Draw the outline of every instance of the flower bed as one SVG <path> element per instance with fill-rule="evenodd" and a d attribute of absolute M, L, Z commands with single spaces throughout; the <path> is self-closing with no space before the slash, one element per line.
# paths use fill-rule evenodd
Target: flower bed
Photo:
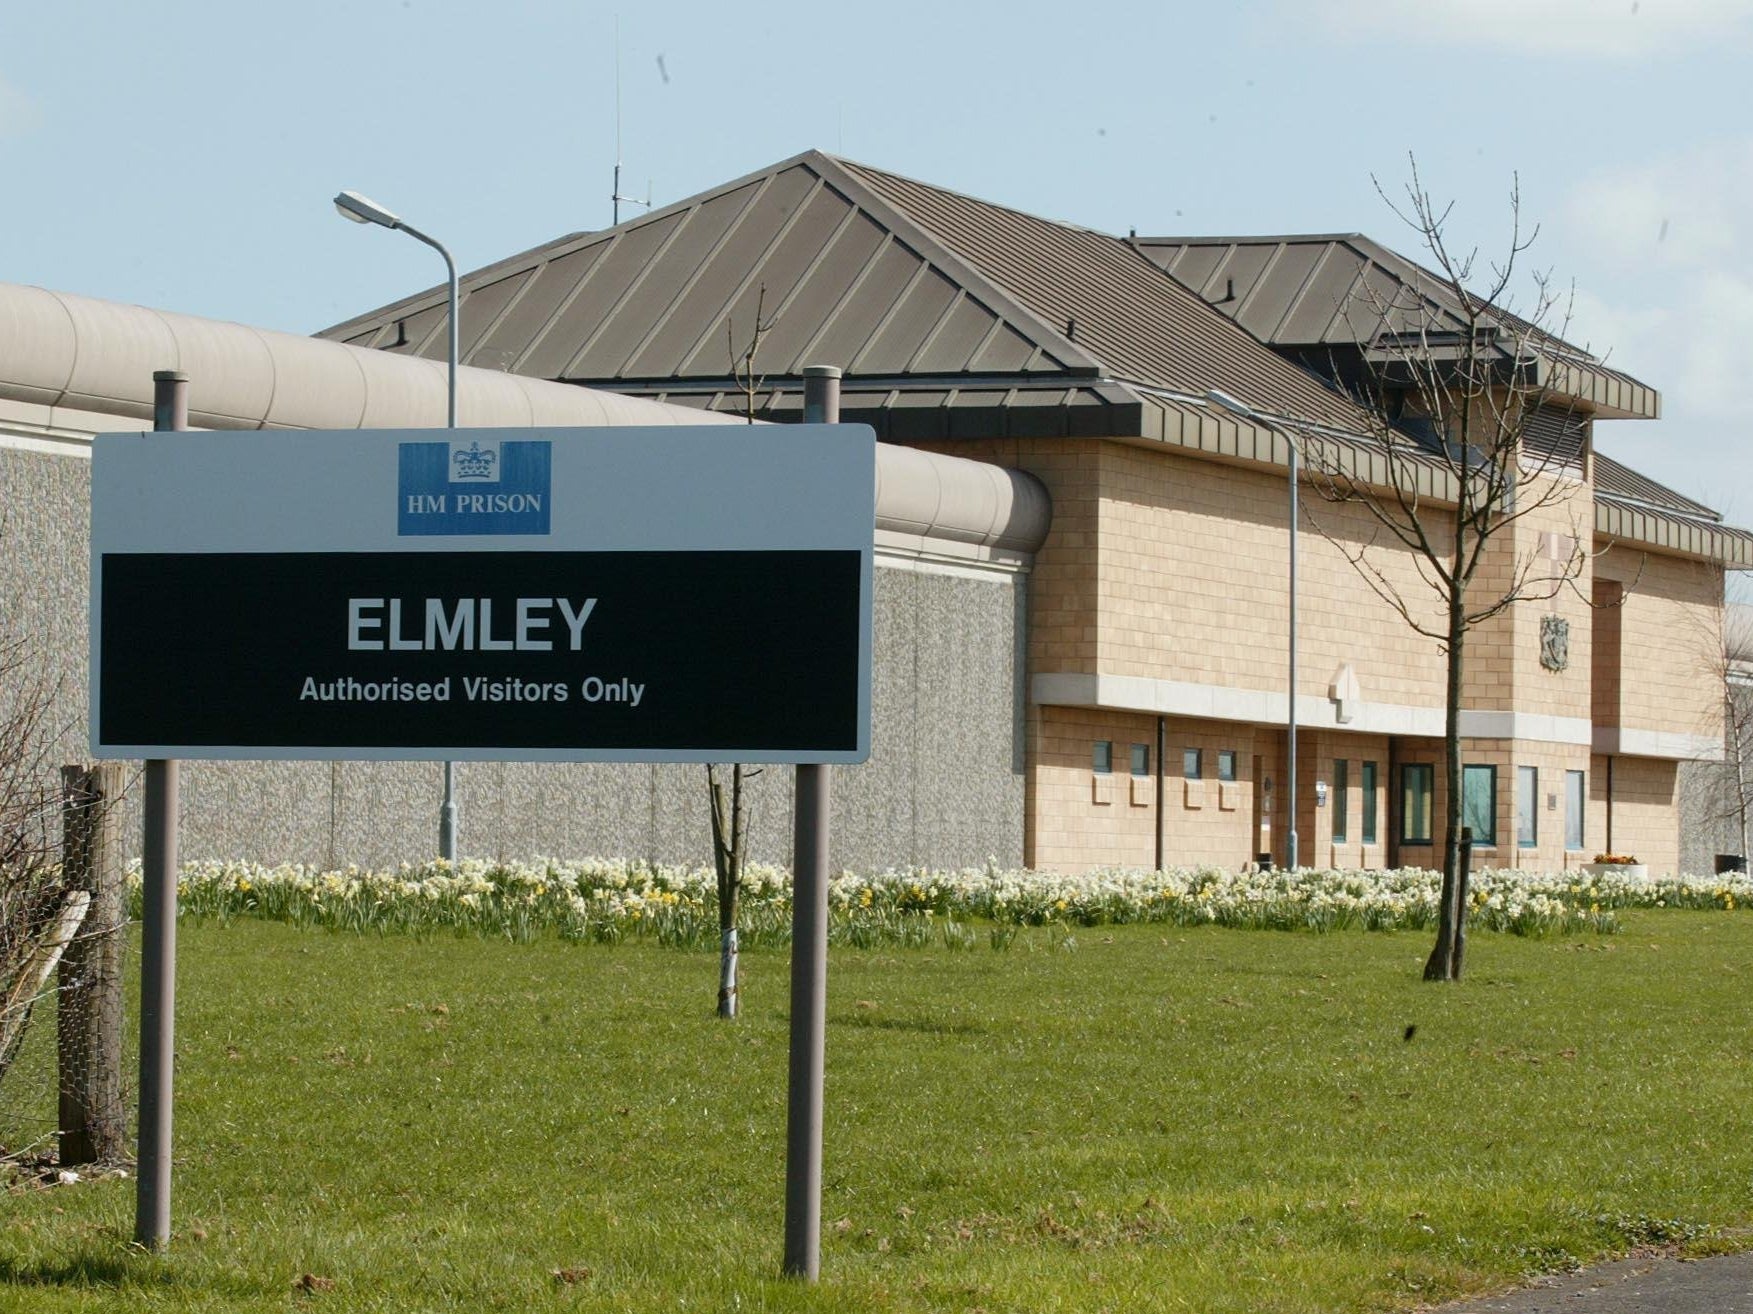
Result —
<path fill-rule="evenodd" d="M 894 870 L 868 875 L 845 873 L 830 882 L 831 939 L 847 945 L 973 945 L 979 927 L 994 947 L 1005 947 L 1023 926 L 1075 927 L 1137 922 L 1314 931 L 1434 929 L 1441 876 L 1425 869 L 1241 872 L 1213 867 L 1147 871 L 1110 869 L 1074 876 L 990 867 L 952 871 Z M 354 932 L 472 934 L 521 941 L 543 934 L 607 943 L 635 935 L 689 948 L 717 946 L 716 883 L 710 868 L 587 859 L 500 864 L 436 862 L 389 871 L 223 862 L 189 862 L 179 882 L 182 909 L 195 918 L 247 916 Z M 1649 907 L 1738 909 L 1753 899 L 1753 882 L 1742 872 L 1703 878 L 1640 876 L 1614 866 L 1604 871 L 1543 873 L 1494 868 L 1473 873 L 1468 923 L 1475 928 L 1526 935 L 1614 932 L 1617 910 Z M 773 866 L 750 866 L 745 875 L 741 933 L 744 945 L 785 944 L 790 936 L 790 873 Z M 139 868 L 131 877 L 138 898 Z"/>

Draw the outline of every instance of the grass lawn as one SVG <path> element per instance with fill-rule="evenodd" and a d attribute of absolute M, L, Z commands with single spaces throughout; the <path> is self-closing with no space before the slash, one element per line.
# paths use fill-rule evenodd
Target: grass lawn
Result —
<path fill-rule="evenodd" d="M 1403 1309 L 1630 1245 L 1753 1220 L 1753 1149 L 1745 1109 L 1753 916 L 1671 911 L 1626 914 L 1620 936 L 1535 940 L 1478 934 L 1459 987 L 1421 983 L 1426 934 L 1314 934 L 1144 927 L 1081 929 L 1069 951 L 1047 930 L 1024 931 L 1010 950 L 837 950 L 831 954 L 822 1284 L 813 1289 L 781 1279 L 787 958 L 780 952 L 745 953 L 745 1018 L 715 1021 L 716 956 L 650 947 L 351 937 L 247 921 L 181 927 L 174 1245 L 161 1259 L 130 1252 L 134 1181 L 110 1180 L 0 1195 L 0 1310 L 678 1310 L 1289 1311 Z M 47 1019 L 30 1043 L 53 1048 Z"/>

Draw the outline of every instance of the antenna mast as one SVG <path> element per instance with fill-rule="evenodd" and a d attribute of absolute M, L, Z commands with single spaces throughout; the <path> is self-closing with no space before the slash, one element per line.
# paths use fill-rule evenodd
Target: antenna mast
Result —
<path fill-rule="evenodd" d="M 649 185 L 647 198 L 642 201 L 637 198 L 621 195 L 622 154 L 621 77 L 619 14 L 614 18 L 615 107 L 615 158 L 611 196 L 613 225 L 619 225 L 619 207 L 622 201 L 649 209 L 651 204 Z"/>

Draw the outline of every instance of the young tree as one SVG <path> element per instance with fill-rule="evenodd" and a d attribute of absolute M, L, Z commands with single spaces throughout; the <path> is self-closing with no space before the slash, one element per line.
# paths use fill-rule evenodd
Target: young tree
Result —
<path fill-rule="evenodd" d="M 0 641 L 0 1081 L 4 1077 L 21 1043 L 35 1003 L 83 921 L 91 897 L 60 864 L 56 830 L 60 820 L 60 803 L 49 761 L 51 739 L 46 722 L 53 703 L 51 687 L 31 674 L 18 641 Z"/>
<path fill-rule="evenodd" d="M 1744 607 L 1729 607 L 1719 633 L 1710 634 L 1705 659 L 1707 676 L 1723 693 L 1722 721 L 1724 758 L 1720 763 L 1703 763 L 1706 773 L 1702 818 L 1719 838 L 1732 835 L 1736 852 L 1744 859 L 1749 855 L 1753 826 L 1753 613 Z"/>
<path fill-rule="evenodd" d="M 721 943 L 721 959 L 717 1014 L 720 1018 L 736 1018 L 739 1008 L 738 920 L 743 868 L 746 859 L 750 812 L 744 800 L 745 783 L 760 773 L 739 763 L 731 766 L 728 794 L 715 765 L 707 764 Z M 756 358 L 763 336 L 773 325 L 763 318 L 764 287 L 758 289 L 753 323 L 746 343 L 739 349 L 731 319 L 726 320 L 727 345 L 733 378 L 743 395 L 746 423 L 755 424 L 758 391 L 763 380 L 756 373 Z"/>
<path fill-rule="evenodd" d="M 1346 444 L 1308 431 L 1301 437 L 1313 485 L 1325 499 L 1364 507 L 1375 532 L 1361 543 L 1325 531 L 1365 581 L 1413 631 L 1435 641 L 1445 656 L 1444 768 L 1447 794 L 1439 932 L 1423 973 L 1428 980 L 1456 980 L 1462 971 L 1467 893 L 1461 850 L 1464 808 L 1459 724 L 1469 635 L 1524 602 L 1549 600 L 1576 583 L 1587 567 L 1593 508 L 1578 478 L 1586 452 L 1585 419 L 1563 390 L 1565 301 L 1544 272 L 1527 275 L 1534 296 L 1525 316 L 1510 311 L 1524 258 L 1538 231 L 1523 231 L 1518 188 L 1511 186 L 1509 242 L 1500 262 L 1481 267 L 1475 253 L 1452 250 L 1448 230 L 1453 205 L 1439 206 L 1425 189 L 1414 161 L 1403 202 L 1377 191 L 1417 238 L 1433 268 L 1408 281 L 1362 278 L 1347 310 L 1365 328 L 1353 357 L 1334 365 L 1335 376 L 1357 396 L 1371 420 L 1370 443 Z M 1564 522 L 1567 533 L 1536 528 Z"/>

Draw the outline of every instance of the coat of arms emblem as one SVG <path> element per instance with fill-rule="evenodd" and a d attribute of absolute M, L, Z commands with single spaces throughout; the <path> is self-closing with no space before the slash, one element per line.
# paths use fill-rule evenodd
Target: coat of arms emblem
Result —
<path fill-rule="evenodd" d="M 1568 664 L 1569 621 L 1557 615 L 1546 615 L 1541 618 L 1540 639 L 1541 644 L 1540 659 L 1541 665 L 1547 670 L 1557 672 L 1565 670 Z"/>

